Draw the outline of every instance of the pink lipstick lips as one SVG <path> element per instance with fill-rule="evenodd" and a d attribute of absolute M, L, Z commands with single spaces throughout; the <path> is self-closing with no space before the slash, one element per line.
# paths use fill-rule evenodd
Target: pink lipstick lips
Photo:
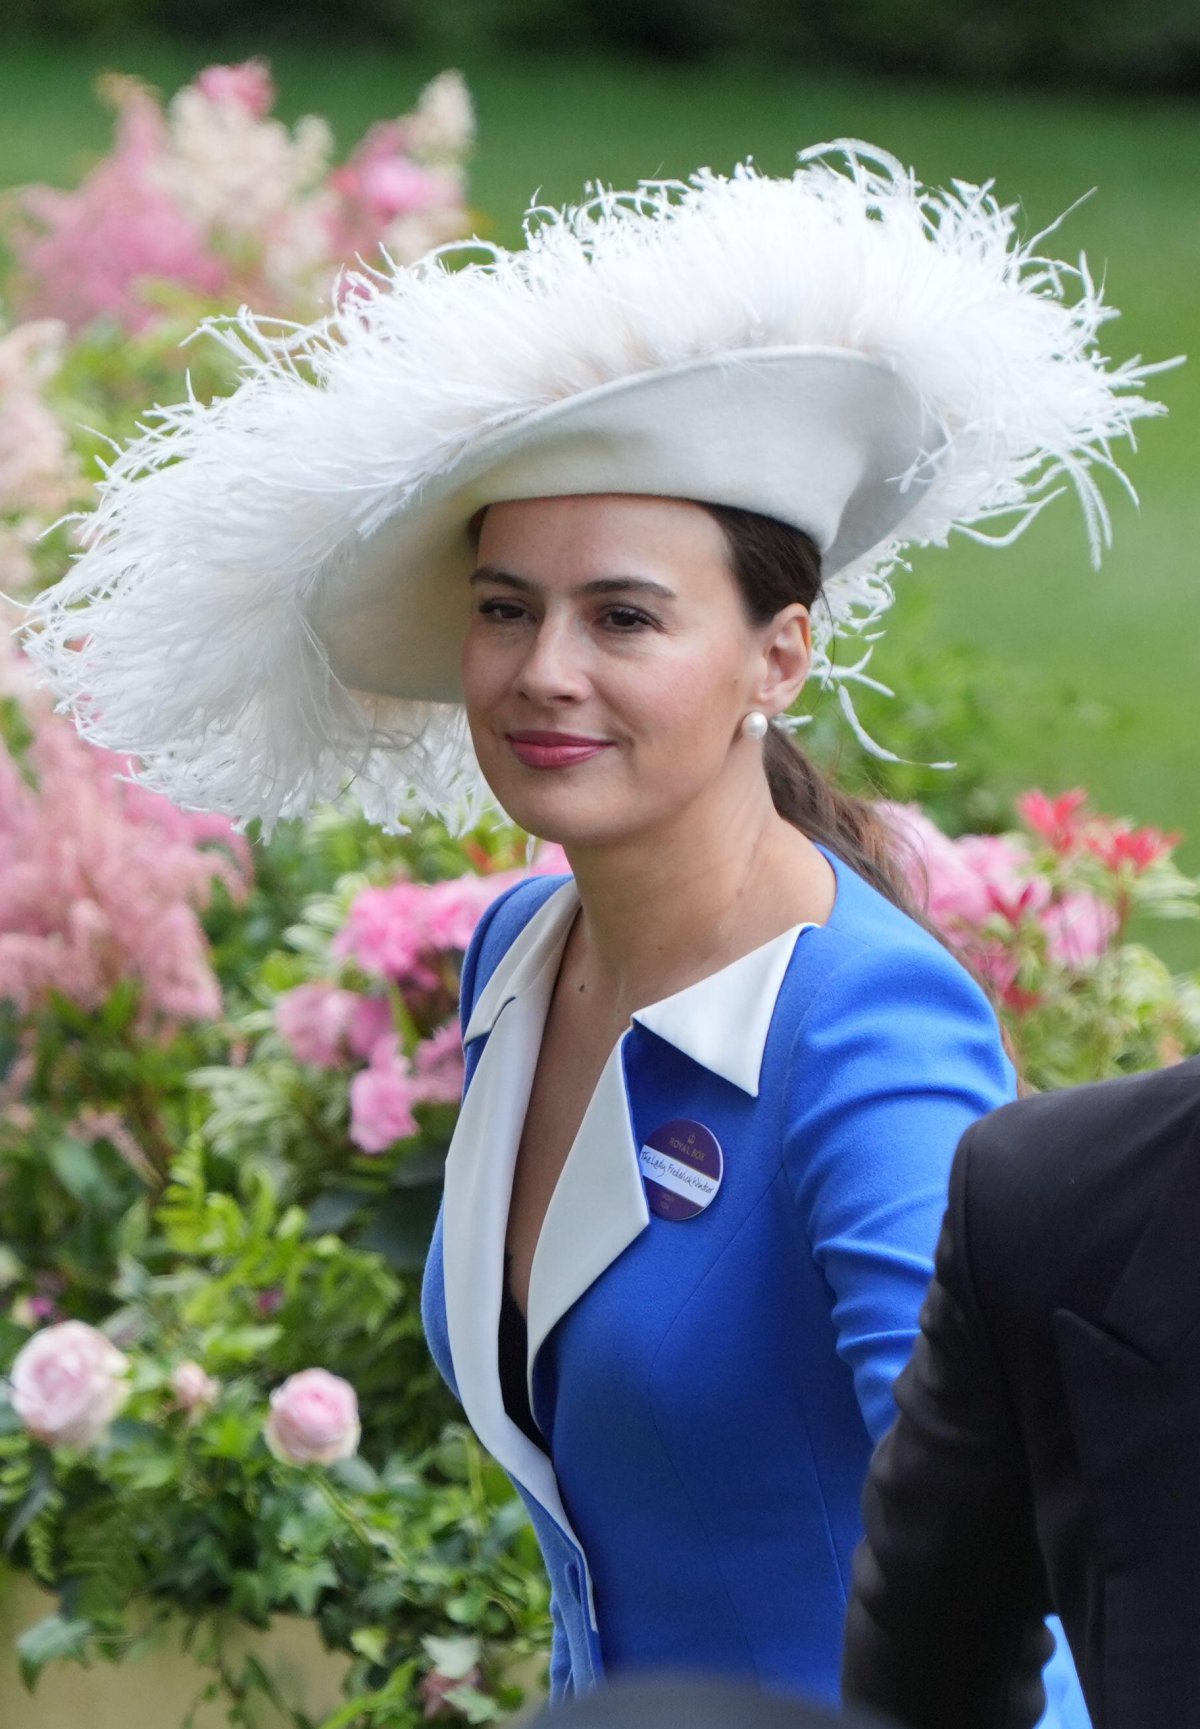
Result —
<path fill-rule="evenodd" d="M 584 736 L 544 731 L 518 731 L 506 735 L 514 755 L 526 766 L 539 769 L 557 769 L 569 767 L 583 762 L 610 748 L 609 741 Z"/>

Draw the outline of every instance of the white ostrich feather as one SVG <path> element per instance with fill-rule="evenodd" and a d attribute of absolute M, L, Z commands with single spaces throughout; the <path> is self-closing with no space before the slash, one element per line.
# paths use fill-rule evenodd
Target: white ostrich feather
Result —
<path fill-rule="evenodd" d="M 847 689 L 864 671 L 833 664 L 833 640 L 875 627 L 891 600 L 890 576 L 905 548 L 943 544 L 953 528 L 1007 544 L 1060 489 L 1075 490 L 1095 560 L 1111 533 L 1095 470 L 1119 474 L 1110 447 L 1160 407 L 1138 394 L 1152 367 L 1108 364 L 1096 340 L 1111 312 L 1085 268 L 1042 257 L 985 185 L 928 192 L 889 155 L 846 141 L 806 151 L 791 178 L 766 178 L 751 166 L 621 193 L 598 190 L 578 209 L 530 211 L 520 251 L 470 242 L 408 267 L 350 278 L 332 315 L 304 329 L 241 314 L 209 328 L 238 356 L 242 382 L 229 398 L 163 407 L 107 470 L 79 560 L 30 610 L 26 646 L 85 735 L 140 759 L 139 779 L 184 804 L 272 824 L 350 789 L 376 821 L 396 826 L 421 809 L 460 823 L 474 819 L 486 799 L 458 705 L 378 698 L 340 685 L 309 619 L 313 594 L 333 592 L 369 532 L 406 507 L 490 432 L 604 384 L 738 351 L 812 345 L 849 350 L 890 366 L 949 432 L 932 477 L 893 536 L 829 578 L 818 614 L 818 675 Z"/>

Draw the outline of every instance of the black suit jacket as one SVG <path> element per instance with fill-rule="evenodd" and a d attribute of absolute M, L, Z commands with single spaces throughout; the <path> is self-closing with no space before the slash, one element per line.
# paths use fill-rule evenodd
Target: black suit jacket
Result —
<path fill-rule="evenodd" d="M 1052 1609 L 1062 1618 L 1096 1729 L 1200 1729 L 1200 1059 L 1164 1071 L 1026 1099 L 982 1119 L 962 1140 L 952 1171 L 949 1204 L 915 1355 L 896 1385 L 899 1417 L 874 1456 L 864 1498 L 866 1537 L 856 1556 L 843 1674 L 846 1696 L 887 1710 L 913 1729 L 1029 1729 L 1043 1705 L 1039 1671 L 1049 1648 L 1041 1617 Z"/>

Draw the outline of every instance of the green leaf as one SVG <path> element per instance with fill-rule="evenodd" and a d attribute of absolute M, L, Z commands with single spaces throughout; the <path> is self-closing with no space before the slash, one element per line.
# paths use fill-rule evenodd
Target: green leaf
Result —
<path fill-rule="evenodd" d="M 281 1570 L 280 1595 L 286 1600 L 292 1601 L 302 1614 L 311 1616 L 315 1611 L 322 1592 L 337 1586 L 338 1576 L 334 1567 L 327 1561 L 290 1564 Z"/>
<path fill-rule="evenodd" d="M 498 1701 L 468 1685 L 460 1685 L 446 1691 L 443 1697 L 445 1702 L 453 1707 L 471 1724 L 479 1724 L 497 1720 L 502 1714 Z"/>
<path fill-rule="evenodd" d="M 93 1147 L 68 1135 L 60 1135 L 50 1141 L 47 1150 L 49 1164 L 59 1181 L 71 1196 L 86 1206 L 95 1206 L 107 1212 L 123 1203 L 125 1196 L 105 1169 Z"/>
<path fill-rule="evenodd" d="M 5 1551 L 11 1553 L 28 1528 L 54 1499 L 55 1493 L 52 1481 L 48 1474 L 36 1478 L 26 1495 L 18 1504 L 5 1530 L 3 1545 Z"/>
<path fill-rule="evenodd" d="M 88 1620 L 68 1619 L 54 1612 L 23 1632 L 17 1640 L 17 1651 L 22 1677 L 32 1692 L 43 1668 L 51 1661 L 69 1659 L 87 1662 L 88 1643 L 94 1629 Z"/>
<path fill-rule="evenodd" d="M 373 1664 L 382 1665 L 385 1660 L 391 1635 L 386 1627 L 361 1627 L 350 1634 L 350 1647 L 359 1655 L 364 1657 Z"/>
<path fill-rule="evenodd" d="M 380 1489 L 380 1478 L 368 1462 L 358 1455 L 334 1463 L 329 1469 L 329 1477 L 341 1487 L 354 1493 L 371 1494 Z"/>
<path fill-rule="evenodd" d="M 458 1680 L 467 1676 L 478 1663 L 480 1656 L 480 1644 L 478 1639 L 468 1636 L 440 1637 L 428 1634 L 422 1641 L 422 1645 L 435 1668 L 447 1678 Z"/>

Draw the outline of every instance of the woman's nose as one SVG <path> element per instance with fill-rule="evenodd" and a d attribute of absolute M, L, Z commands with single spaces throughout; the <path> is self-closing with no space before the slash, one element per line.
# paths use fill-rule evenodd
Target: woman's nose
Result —
<path fill-rule="evenodd" d="M 518 692 L 532 702 L 567 702 L 579 700 L 587 692 L 587 678 L 584 653 L 569 620 L 558 620 L 547 617 L 542 620 L 533 635 L 516 681 Z"/>

